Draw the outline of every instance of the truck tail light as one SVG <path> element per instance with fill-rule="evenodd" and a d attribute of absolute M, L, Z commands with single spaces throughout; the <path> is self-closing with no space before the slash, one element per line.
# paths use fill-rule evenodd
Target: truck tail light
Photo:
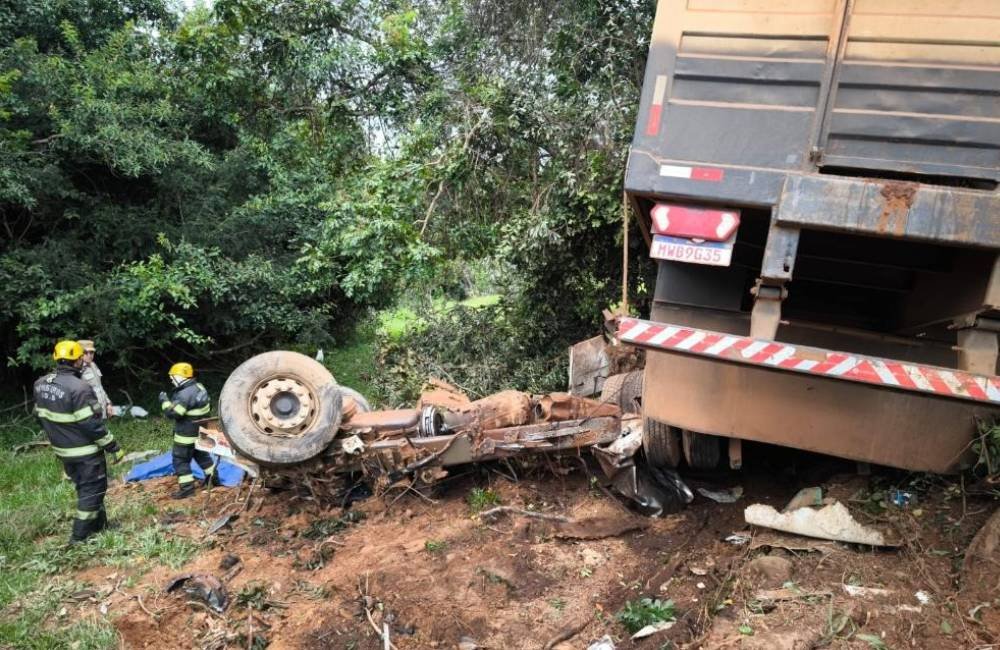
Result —
<path fill-rule="evenodd" d="M 683 205 L 657 203 L 651 210 L 652 229 L 654 234 L 685 238 L 719 242 L 727 241 L 736 231 L 740 222 L 740 212 L 736 210 L 727 210 L 709 209 Z"/>

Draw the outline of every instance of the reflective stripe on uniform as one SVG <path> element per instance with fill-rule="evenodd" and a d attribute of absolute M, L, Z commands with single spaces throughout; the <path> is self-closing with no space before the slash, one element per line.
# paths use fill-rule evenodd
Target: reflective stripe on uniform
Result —
<path fill-rule="evenodd" d="M 84 446 L 68 448 L 63 448 L 52 446 L 54 453 L 61 458 L 68 458 L 85 456 L 98 453 L 101 449 L 96 445 L 86 445 Z"/>
<path fill-rule="evenodd" d="M 186 445 L 192 445 L 196 443 L 198 438 L 197 436 L 184 436 L 177 434 L 175 434 L 173 439 L 175 444 Z"/>
<path fill-rule="evenodd" d="M 187 409 L 183 406 L 179 404 L 176 404 L 171 407 L 177 414 L 183 416 L 187 414 Z"/>
<path fill-rule="evenodd" d="M 88 405 L 72 413 L 59 413 L 43 408 L 37 408 L 37 413 L 40 418 L 53 422 L 60 423 L 76 423 L 87 419 L 93 417 L 94 413 L 92 406 Z"/>
<path fill-rule="evenodd" d="M 88 511 L 76 510 L 76 519 L 88 521 L 97 519 L 99 515 L 99 511 Z"/>
<path fill-rule="evenodd" d="M 211 409 L 210 404 L 206 404 L 206 405 L 188 410 L 187 413 L 188 416 L 196 416 L 207 415 Z"/>
<path fill-rule="evenodd" d="M 161 403 L 161 409 L 164 410 L 169 410 L 171 407 L 171 402 L 169 401 L 165 401 Z"/>
<path fill-rule="evenodd" d="M 195 481 L 193 474 L 186 474 L 182 475 L 178 475 L 178 482 L 182 485 L 187 483 L 191 483 Z"/>
<path fill-rule="evenodd" d="M 104 436 L 96 440 L 95 444 L 103 448 L 110 444 L 114 441 L 114 437 L 110 432 Z"/>

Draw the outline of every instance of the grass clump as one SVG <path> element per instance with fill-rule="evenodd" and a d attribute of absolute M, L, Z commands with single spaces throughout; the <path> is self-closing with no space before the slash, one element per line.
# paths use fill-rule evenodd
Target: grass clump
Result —
<path fill-rule="evenodd" d="M 484 489 L 476 487 L 472 489 L 467 496 L 467 501 L 469 505 L 470 509 L 473 514 L 480 512 L 492 506 L 500 504 L 500 498 L 498 494 L 489 488 Z"/>
<path fill-rule="evenodd" d="M 437 554 L 441 553 L 446 550 L 448 545 L 446 541 L 430 540 L 425 540 L 425 550 L 429 553 L 433 554 Z"/>
<path fill-rule="evenodd" d="M 634 634 L 648 625 L 675 620 L 675 607 L 672 600 L 662 601 L 658 599 L 643 598 L 626 602 L 623 608 L 616 616 L 617 620 L 623 625 L 630 634 Z"/>

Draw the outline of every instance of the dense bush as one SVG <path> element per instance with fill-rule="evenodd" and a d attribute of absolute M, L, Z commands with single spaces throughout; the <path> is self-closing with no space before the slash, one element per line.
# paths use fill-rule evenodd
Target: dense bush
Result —
<path fill-rule="evenodd" d="M 654 2 L 634 0 L 546 2 L 346 0 L 336 3 L 221 0 L 176 16 L 162 0 L 41 3 L 18 0 L 0 9 L 0 346 L 10 377 L 24 384 L 43 365 L 54 338 L 96 337 L 115 379 L 141 382 L 181 357 L 222 373 L 253 352 L 277 346 L 332 346 L 360 311 L 395 302 L 402 293 L 454 292 L 463 282 L 468 261 L 492 260 L 504 275 L 489 279 L 510 297 L 494 323 L 480 322 L 501 345 L 484 344 L 482 354 L 526 355 L 524 362 L 496 357 L 489 364 L 513 373 L 506 381 L 546 385 L 566 335 L 595 328 L 601 308 L 617 298 L 620 188 L 626 146 L 630 138 Z M 561 328 L 562 337 L 544 336 L 517 343 L 534 321 Z M 413 339 L 414 354 L 448 353 L 433 340 Z M 482 388 L 500 383 L 499 370 L 476 380 Z"/>

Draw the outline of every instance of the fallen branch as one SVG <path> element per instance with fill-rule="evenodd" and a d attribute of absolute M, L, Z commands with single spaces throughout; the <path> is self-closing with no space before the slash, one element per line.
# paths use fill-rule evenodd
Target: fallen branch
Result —
<path fill-rule="evenodd" d="M 365 608 L 364 610 L 367 618 L 373 629 L 378 636 L 383 642 L 386 650 L 397 650 L 395 646 L 390 642 L 387 631 L 383 637 L 383 633 L 374 620 L 369 609 Z"/>
<path fill-rule="evenodd" d="M 479 517 L 488 517 L 500 514 L 515 514 L 527 517 L 540 519 L 565 523 L 569 523 L 570 519 L 560 515 L 555 515 L 525 510 L 508 506 L 498 506 L 479 513 Z"/>
<path fill-rule="evenodd" d="M 584 620 L 574 625 L 565 628 L 543 646 L 543 650 L 550 650 L 556 645 L 574 637 L 587 627 L 590 622 L 589 618 Z"/>

